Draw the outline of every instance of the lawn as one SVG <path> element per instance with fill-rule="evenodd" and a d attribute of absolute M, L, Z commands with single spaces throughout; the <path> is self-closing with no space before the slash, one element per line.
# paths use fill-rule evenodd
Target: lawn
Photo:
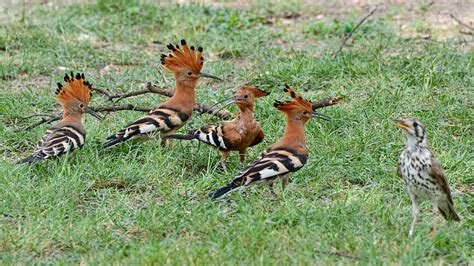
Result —
<path fill-rule="evenodd" d="M 164 4 L 130 1 L 80 1 L 74 4 L 19 4 L 0 17 L 0 227 L 0 261 L 4 264 L 56 263 L 63 264 L 332 264 L 340 263 L 470 264 L 474 262 L 474 249 L 473 76 L 474 60 L 472 35 L 459 33 L 460 25 L 445 29 L 436 28 L 425 15 L 434 7 L 422 3 L 409 12 L 402 6 L 383 6 L 359 28 L 335 59 L 343 34 L 350 31 L 372 7 L 347 8 L 339 12 L 327 5 L 280 2 L 276 4 L 260 3 Z M 135 111 L 112 112 L 101 122 L 85 115 L 87 138 L 84 149 L 64 157 L 34 165 L 15 165 L 17 160 L 28 155 L 50 125 L 44 124 L 27 131 L 14 131 L 38 121 L 40 117 L 24 118 L 32 114 L 48 114 L 60 111 L 53 92 L 66 71 L 82 71 L 95 87 L 117 93 L 143 89 L 147 81 L 166 88 L 158 71 L 161 53 L 167 52 L 166 44 L 184 39 L 190 44 L 203 47 L 206 59 L 203 71 L 223 77 L 225 81 L 201 80 L 197 90 L 197 101 L 210 105 L 232 94 L 233 89 L 245 84 L 256 85 L 273 93 L 257 102 L 256 114 L 266 134 L 265 141 L 248 151 L 247 164 L 283 134 L 285 119 L 273 106 L 274 100 L 289 100 L 282 92 L 285 82 L 312 101 L 342 95 L 344 103 L 320 109 L 332 121 L 314 120 L 307 123 L 306 132 L 310 152 L 308 165 L 290 177 L 290 184 L 283 194 L 277 185 L 278 199 L 273 199 L 265 186 L 254 186 L 235 192 L 218 202 L 209 201 L 208 193 L 229 182 L 243 167 L 235 154 L 231 155 L 226 172 L 220 167 L 218 151 L 194 142 L 177 142 L 164 148 L 159 141 L 131 142 L 109 150 L 100 149 L 105 138 L 142 114 Z M 396 174 L 396 164 L 406 138 L 392 123 L 391 118 L 417 117 L 424 122 L 431 146 L 444 168 L 454 195 L 455 207 L 461 218 L 460 223 L 448 223 L 425 201 L 413 239 L 407 236 L 411 218 L 411 203 L 402 180 Z M 218 124 L 220 120 L 212 115 L 195 113 L 181 132 L 209 123 Z M 146 94 L 120 101 L 149 107 L 165 100 L 165 96 Z M 94 93 L 91 106 L 111 103 Z M 171 74 L 164 72 L 172 87 L 175 82 Z M 407 19 L 407 25 L 399 26 L 402 19 Z M 431 234 L 434 220 L 436 235 Z"/>

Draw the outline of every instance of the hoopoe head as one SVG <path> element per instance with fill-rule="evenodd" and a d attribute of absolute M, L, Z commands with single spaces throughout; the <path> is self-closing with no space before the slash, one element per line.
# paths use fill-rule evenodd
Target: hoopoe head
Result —
<path fill-rule="evenodd" d="M 412 118 L 407 118 L 409 119 L 397 120 L 393 120 L 395 126 L 401 128 L 402 130 L 406 135 L 409 143 L 418 143 L 424 141 L 426 138 L 425 129 L 424 131 L 424 126 L 418 119 Z"/>
<path fill-rule="evenodd" d="M 217 110 L 220 110 L 232 104 L 237 104 L 241 110 L 253 110 L 254 103 L 256 98 L 264 97 L 270 94 L 270 93 L 251 86 L 244 86 L 237 90 L 234 96 L 226 98 L 214 104 L 211 108 L 217 105 L 225 103 L 224 105 Z"/>
<path fill-rule="evenodd" d="M 64 110 L 64 117 L 71 116 L 81 116 L 85 113 L 89 113 L 99 119 L 102 117 L 94 111 L 88 107 L 92 94 L 91 89 L 91 84 L 84 79 L 84 74 L 77 73 L 74 77 L 74 72 L 71 72 L 71 77 L 66 73 L 64 77 L 65 85 L 60 84 L 62 83 L 57 83 L 58 87 L 56 91 L 57 97 L 58 102 L 63 106 Z"/>
<path fill-rule="evenodd" d="M 309 121 L 313 117 L 320 118 L 326 120 L 330 119 L 326 116 L 318 113 L 313 110 L 311 102 L 306 100 L 295 92 L 289 86 L 285 84 L 284 92 L 292 98 L 293 98 L 293 101 L 289 101 L 283 102 L 277 101 L 273 104 L 278 110 L 286 114 L 288 119 L 295 121 L 300 121 L 304 124 Z"/>
<path fill-rule="evenodd" d="M 202 77 L 217 79 L 222 81 L 222 79 L 210 74 L 205 73 L 201 72 L 203 65 L 204 60 L 203 55 L 203 49 L 204 48 L 200 47 L 196 50 L 194 46 L 188 47 L 188 46 L 185 40 L 181 40 L 181 47 L 178 45 L 174 45 L 170 43 L 167 47 L 173 52 L 168 55 L 162 54 L 161 57 L 161 64 L 175 75 L 176 80 L 178 81 L 186 87 L 194 88 L 196 85 L 199 78 Z"/>
<path fill-rule="evenodd" d="M 239 107 L 241 109 L 248 109 L 253 110 L 254 103 L 256 98 L 259 98 L 264 97 L 270 94 L 270 92 L 267 92 L 251 86 L 245 86 L 236 91 L 235 97 L 235 102 Z"/>

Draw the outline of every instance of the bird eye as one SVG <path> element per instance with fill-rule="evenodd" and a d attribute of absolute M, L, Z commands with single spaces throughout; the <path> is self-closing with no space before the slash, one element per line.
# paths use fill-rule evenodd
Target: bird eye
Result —
<path fill-rule="evenodd" d="M 307 115 L 309 113 L 307 111 L 303 111 L 303 115 Z"/>
<path fill-rule="evenodd" d="M 192 75 L 192 72 L 188 72 L 187 75 L 190 76 Z"/>
<path fill-rule="evenodd" d="M 79 108 L 84 108 L 84 104 L 81 103 L 79 106 L 81 107 Z"/>
<path fill-rule="evenodd" d="M 247 99 L 249 96 L 247 95 L 243 95 L 245 96 L 243 97 Z"/>

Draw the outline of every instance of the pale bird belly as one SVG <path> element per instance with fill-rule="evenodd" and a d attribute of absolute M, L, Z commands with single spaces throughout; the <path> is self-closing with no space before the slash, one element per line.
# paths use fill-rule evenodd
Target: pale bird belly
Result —
<path fill-rule="evenodd" d="M 428 181 L 429 176 L 425 173 L 422 173 L 421 176 L 422 178 L 417 174 L 409 176 L 403 176 L 407 184 L 408 189 L 415 195 L 420 199 L 425 200 L 435 200 L 444 196 L 441 192 L 439 186 L 435 183 Z"/>

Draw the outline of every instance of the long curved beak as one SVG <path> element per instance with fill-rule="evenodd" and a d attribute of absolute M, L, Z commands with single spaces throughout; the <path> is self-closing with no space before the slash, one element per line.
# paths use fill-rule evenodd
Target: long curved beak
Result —
<path fill-rule="evenodd" d="M 228 101 L 231 100 L 235 100 L 236 97 L 234 96 L 230 97 L 229 97 L 222 100 L 216 103 L 209 108 L 212 108 L 218 105 Z"/>
<path fill-rule="evenodd" d="M 211 74 L 201 72 L 199 75 L 201 77 L 216 79 L 220 81 L 223 81 L 223 79 Z"/>
<path fill-rule="evenodd" d="M 88 107 L 86 109 L 86 113 L 90 114 L 99 120 L 101 120 L 104 118 L 92 109 Z"/>
<path fill-rule="evenodd" d="M 327 116 L 317 112 L 313 111 L 312 117 L 314 118 L 318 118 L 324 120 L 329 121 L 331 120 L 330 117 Z"/>
<path fill-rule="evenodd" d="M 398 120 L 394 119 L 391 121 L 393 121 L 395 126 L 403 129 L 405 128 L 409 128 L 408 127 L 404 122 L 403 120 Z"/>
<path fill-rule="evenodd" d="M 215 110 L 212 114 L 215 114 L 227 107 L 235 103 L 235 100 L 233 100 L 227 103 L 221 107 Z"/>

